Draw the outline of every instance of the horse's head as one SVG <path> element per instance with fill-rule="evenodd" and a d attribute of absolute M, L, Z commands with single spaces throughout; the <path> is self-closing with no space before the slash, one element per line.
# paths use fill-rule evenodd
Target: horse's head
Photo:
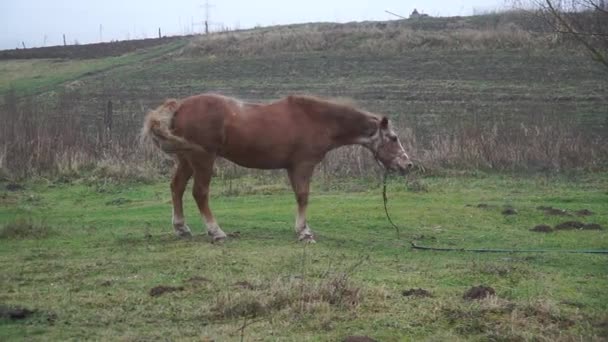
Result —
<path fill-rule="evenodd" d="M 379 122 L 378 129 L 370 138 L 369 147 L 374 154 L 375 159 L 389 171 L 395 171 L 404 175 L 414 166 L 408 155 L 405 151 L 396 133 L 392 130 L 387 117 L 382 117 Z"/>

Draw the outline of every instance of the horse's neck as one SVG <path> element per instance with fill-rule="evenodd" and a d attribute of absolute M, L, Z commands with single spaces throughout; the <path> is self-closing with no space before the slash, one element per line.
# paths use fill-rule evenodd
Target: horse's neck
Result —
<path fill-rule="evenodd" d="M 334 123 L 332 126 L 334 130 L 333 134 L 334 140 L 333 144 L 334 148 L 347 145 L 352 145 L 356 144 L 365 146 L 366 139 L 373 131 L 373 118 L 366 113 L 351 109 L 350 108 L 348 113 L 338 113 L 332 117 Z"/>

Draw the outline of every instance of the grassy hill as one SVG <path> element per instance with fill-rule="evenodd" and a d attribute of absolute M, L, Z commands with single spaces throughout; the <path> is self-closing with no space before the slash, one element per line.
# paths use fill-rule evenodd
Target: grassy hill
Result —
<path fill-rule="evenodd" d="M 390 115 L 401 127 L 409 148 L 428 165 L 496 169 L 529 168 L 538 170 L 603 167 L 601 146 L 608 130 L 608 73 L 573 43 L 544 32 L 542 26 L 517 12 L 482 16 L 339 24 L 325 23 L 281 26 L 174 39 L 118 56 L 106 56 L 99 45 L 92 51 L 100 51 L 100 58 L 0 60 L 0 93 L 4 94 L 3 117 L 9 120 L 18 112 L 32 112 L 33 107 L 44 107 L 44 112 L 36 111 L 43 118 L 77 117 L 80 131 L 87 131 L 86 139 L 98 136 L 108 102 L 112 101 L 113 141 L 124 147 L 132 146 L 144 112 L 169 97 L 182 97 L 202 92 L 216 92 L 250 101 L 270 101 L 292 93 L 305 93 L 331 97 L 350 97 L 369 110 Z M 489 140 L 494 142 L 493 152 L 513 142 L 520 142 L 511 150 L 518 151 L 533 145 L 540 146 L 516 156 L 492 155 L 481 146 L 466 155 L 458 152 L 460 145 L 476 145 Z M 542 151 L 542 144 L 554 144 L 557 138 L 559 151 Z M 8 102 L 28 98 L 25 105 L 13 105 Z M 87 141 L 93 150 L 98 142 Z M 58 48 L 48 49 L 50 58 Z M 450 140 L 435 141 L 442 136 Z"/>

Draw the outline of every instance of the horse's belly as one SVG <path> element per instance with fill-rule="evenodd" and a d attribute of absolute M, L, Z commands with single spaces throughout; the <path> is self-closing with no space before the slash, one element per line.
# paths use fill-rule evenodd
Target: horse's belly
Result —
<path fill-rule="evenodd" d="M 219 154 L 220 156 L 241 166 L 249 168 L 264 169 L 279 169 L 288 167 L 290 163 L 289 159 L 282 153 L 270 153 L 250 148 L 243 148 L 238 151 L 230 150 L 226 150 Z"/>

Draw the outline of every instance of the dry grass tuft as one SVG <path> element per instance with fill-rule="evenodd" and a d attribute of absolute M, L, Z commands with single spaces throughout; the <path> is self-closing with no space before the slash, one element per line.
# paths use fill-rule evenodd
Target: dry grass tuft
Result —
<path fill-rule="evenodd" d="M 184 49 L 183 53 L 188 56 L 215 55 L 227 56 L 266 55 L 280 53 L 299 53 L 320 51 L 395 54 L 414 49 L 433 49 L 437 48 L 470 50 L 481 49 L 501 49 L 550 47 L 552 43 L 549 34 L 531 33 L 511 21 L 481 28 L 463 21 L 454 22 L 445 20 L 441 27 L 433 27 L 431 19 L 428 25 L 407 21 L 373 22 L 338 24 L 311 24 L 283 26 L 233 32 L 220 32 L 201 37 L 195 40 Z"/>
<path fill-rule="evenodd" d="M 269 315 L 277 312 L 286 310 L 294 314 L 305 314 L 329 308 L 335 308 L 348 311 L 356 309 L 362 301 L 363 297 L 361 288 L 354 285 L 347 274 L 341 273 L 321 279 L 303 279 L 299 277 L 279 278 L 272 281 L 259 283 L 255 286 L 238 289 L 233 288 L 219 295 L 211 309 L 211 315 L 216 319 L 235 319 L 245 317 L 257 317 Z"/>
<path fill-rule="evenodd" d="M 568 311 L 560 310 L 558 306 L 551 302 L 544 300 L 539 300 L 528 303 L 516 303 L 493 296 L 479 301 L 463 303 L 448 302 L 442 305 L 441 315 L 448 320 L 454 331 L 461 335 L 470 337 L 476 335 L 483 339 L 492 340 L 527 340 L 532 339 L 536 336 L 543 336 L 548 340 L 576 340 L 577 332 L 568 330 L 577 321 L 584 319 L 578 311 Z"/>
<path fill-rule="evenodd" d="M 0 230 L 0 239 L 43 239 L 52 235 L 55 231 L 49 226 L 41 223 L 37 223 L 27 219 L 17 219 L 4 225 Z"/>

